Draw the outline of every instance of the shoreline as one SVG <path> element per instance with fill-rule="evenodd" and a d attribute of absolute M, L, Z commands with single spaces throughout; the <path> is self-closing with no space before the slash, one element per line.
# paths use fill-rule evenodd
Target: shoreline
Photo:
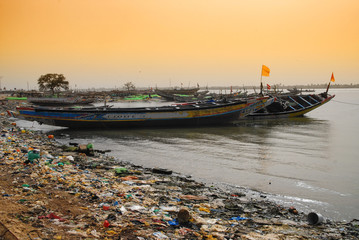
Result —
<path fill-rule="evenodd" d="M 244 192 L 234 192 L 212 187 L 164 169 L 153 169 L 122 162 L 100 153 L 91 156 L 62 148 L 54 139 L 50 139 L 43 133 L 21 129 L 13 125 L 2 109 L 1 122 L 2 130 L 0 141 L 1 167 L 0 184 L 1 196 L 0 201 L 2 206 L 8 206 L 1 209 L 0 228 L 3 226 L 18 239 L 33 239 L 37 237 L 44 239 L 117 239 L 179 239 L 308 239 L 356 239 L 359 235 L 358 221 L 340 222 L 325 219 L 318 225 L 308 223 L 307 214 L 298 211 L 295 207 L 286 208 L 264 198 L 257 199 L 249 198 Z M 39 149 L 41 157 L 32 164 L 25 164 L 29 147 Z"/>
<path fill-rule="evenodd" d="M 185 166 L 193 166 L 187 159 L 191 159 L 191 155 L 186 155 L 187 163 L 182 163 L 179 155 L 178 159 L 174 153 L 177 151 L 168 152 L 169 155 L 161 159 L 161 153 L 157 150 L 153 151 L 156 157 L 149 159 L 145 157 L 152 151 L 145 148 L 146 144 L 141 143 L 141 148 L 135 147 L 130 147 L 128 151 L 125 149 L 127 145 L 126 139 L 127 131 L 124 133 L 119 133 L 120 137 L 115 137 L 115 134 L 106 134 L 101 132 L 97 132 L 92 136 L 88 134 L 82 134 L 82 132 L 72 131 L 69 133 L 66 129 L 60 130 L 48 130 L 43 125 L 41 129 L 50 133 L 57 134 L 57 141 L 66 145 L 74 142 L 84 144 L 91 142 L 99 149 L 107 151 L 106 155 L 114 157 L 117 159 L 124 160 L 147 168 L 158 167 L 166 167 L 179 174 L 189 176 L 196 181 L 204 183 L 209 186 L 213 186 L 225 189 L 225 190 L 245 192 L 250 197 L 259 198 L 261 195 L 279 204 L 287 207 L 294 206 L 300 211 L 307 213 L 313 211 L 319 213 L 324 217 L 336 221 L 350 221 L 357 216 L 356 212 L 340 212 L 338 206 L 332 204 L 324 199 L 317 198 L 309 192 L 314 191 L 309 188 L 308 194 L 296 194 L 294 190 L 287 192 L 285 188 L 281 189 L 277 187 L 277 182 L 272 179 L 265 183 L 264 187 L 259 185 L 259 189 L 255 184 L 251 184 L 247 179 L 245 184 L 239 181 L 233 181 L 225 176 L 221 177 L 215 177 L 218 175 L 209 175 L 208 172 L 212 172 L 214 174 L 218 174 L 213 170 L 205 172 L 198 171 L 199 164 L 194 164 L 195 168 L 189 168 Z M 139 137 L 137 129 L 129 131 L 128 136 L 134 138 Z M 20 123 L 21 126 L 28 128 L 29 124 Z M 136 142 L 131 140 L 131 146 L 136 146 Z M 140 150 L 141 154 L 137 154 L 136 149 Z M 40 129 L 35 126 L 31 129 Z M 271 190 L 272 186 L 277 188 Z M 257 180 L 253 176 L 253 181 Z M 159 161 L 155 158 L 160 157 Z M 148 128 L 143 130 L 147 132 Z M 179 166 L 175 165 L 180 162 Z"/>

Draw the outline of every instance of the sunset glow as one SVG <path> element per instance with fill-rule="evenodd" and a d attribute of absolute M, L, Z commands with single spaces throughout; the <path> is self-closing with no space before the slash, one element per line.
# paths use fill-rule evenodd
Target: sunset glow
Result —
<path fill-rule="evenodd" d="M 273 1 L 261 0 L 242 1 L 234 0 L 195 0 L 191 1 L 145 0 L 105 0 L 0 0 L 0 72 L 2 87 L 26 89 L 27 83 L 33 88 L 37 87 L 36 81 L 44 73 L 60 73 L 65 75 L 71 86 L 81 88 L 122 87 L 125 82 L 132 81 L 137 87 L 162 87 L 196 85 L 198 82 L 200 86 L 258 85 L 263 63 L 271 69 L 271 75 L 264 80 L 272 84 L 293 84 L 328 83 L 333 71 L 338 84 L 359 83 L 359 2 L 355 0 L 329 0 L 325 1 L 297 0 L 277 0 Z"/>

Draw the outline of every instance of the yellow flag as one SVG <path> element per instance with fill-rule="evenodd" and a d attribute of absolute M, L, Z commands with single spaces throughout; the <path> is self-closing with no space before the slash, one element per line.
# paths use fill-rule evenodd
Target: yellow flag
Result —
<path fill-rule="evenodd" d="M 331 80 L 331 82 L 335 82 L 335 79 L 333 73 L 332 74 L 330 82 Z"/>
<path fill-rule="evenodd" d="M 270 70 L 267 66 L 263 65 L 262 66 L 262 76 L 269 76 L 270 72 Z"/>

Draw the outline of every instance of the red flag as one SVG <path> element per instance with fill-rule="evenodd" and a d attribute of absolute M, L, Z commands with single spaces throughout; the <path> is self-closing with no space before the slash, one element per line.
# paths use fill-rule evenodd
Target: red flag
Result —
<path fill-rule="evenodd" d="M 267 89 L 270 90 L 271 88 L 271 87 L 268 83 L 267 85 Z"/>
<path fill-rule="evenodd" d="M 335 82 L 335 79 L 333 74 L 332 72 L 331 79 L 330 81 L 332 82 Z"/>

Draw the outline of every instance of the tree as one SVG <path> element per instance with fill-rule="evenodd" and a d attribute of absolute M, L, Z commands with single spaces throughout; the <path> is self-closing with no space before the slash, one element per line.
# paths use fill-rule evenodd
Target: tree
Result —
<path fill-rule="evenodd" d="M 55 94 L 56 91 L 60 91 L 61 89 L 68 90 L 69 88 L 69 82 L 64 79 L 66 79 L 63 74 L 45 74 L 47 75 L 43 75 L 38 79 L 38 83 L 40 91 L 50 90 L 53 93 L 51 94 Z"/>
<path fill-rule="evenodd" d="M 129 92 L 132 90 L 135 90 L 136 89 L 135 85 L 131 82 L 128 82 L 124 84 L 124 88 Z"/>

